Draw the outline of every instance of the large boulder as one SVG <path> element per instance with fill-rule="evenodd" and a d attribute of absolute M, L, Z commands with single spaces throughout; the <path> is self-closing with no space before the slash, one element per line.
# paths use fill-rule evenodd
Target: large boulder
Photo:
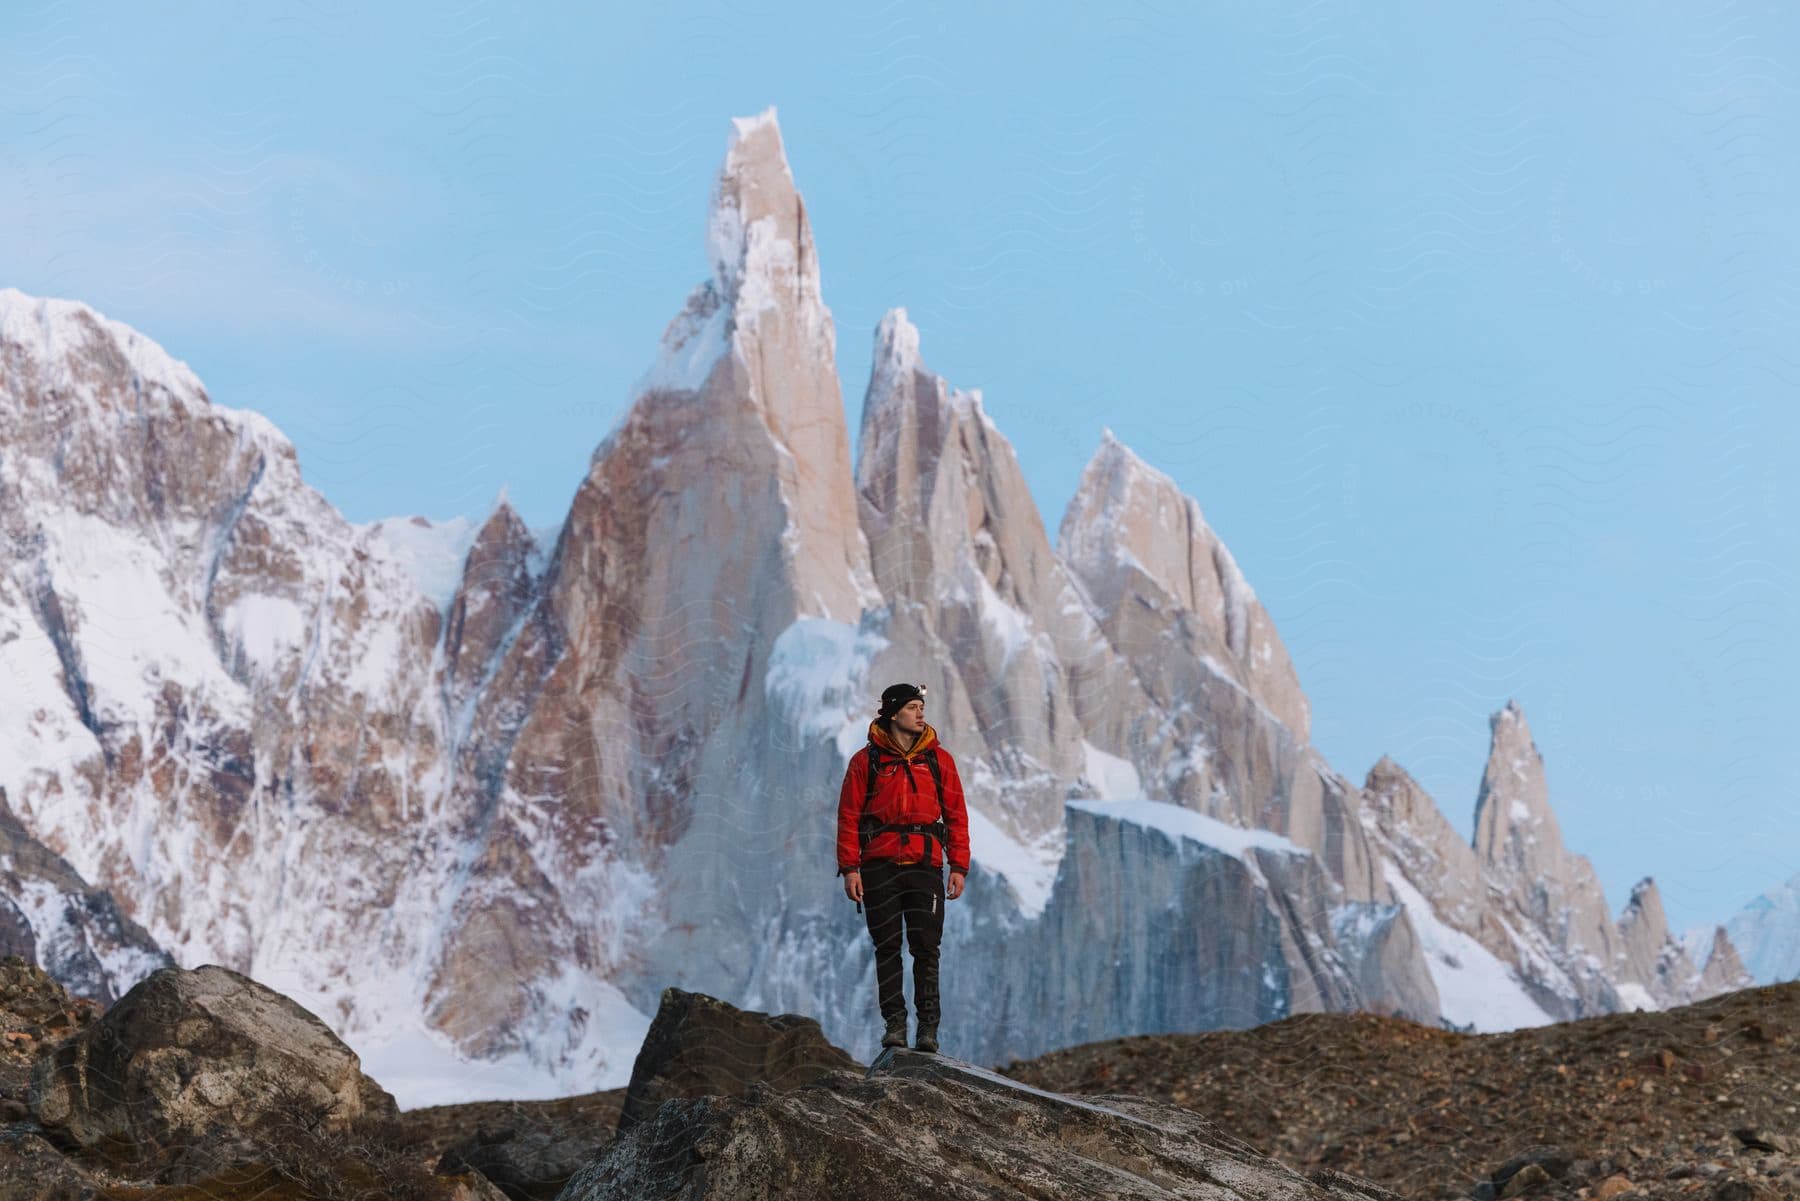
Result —
<path fill-rule="evenodd" d="M 395 1100 L 362 1072 L 357 1055 L 306 1008 L 242 975 L 216 965 L 189 971 L 169 967 L 155 972 L 122 997 L 101 1019 L 37 1061 L 28 1098 L 34 1116 L 51 1137 L 66 1146 L 132 1166 L 166 1160 L 199 1145 L 297 1121 L 324 1130 L 343 1129 L 362 1119 L 395 1115 Z"/>
<path fill-rule="evenodd" d="M 743 1097 L 669 1101 L 571 1179 L 562 1201 L 616 1201 L 648 1197 L 685 1201 L 780 1199 L 784 1201 L 886 1201 L 900 1193 L 956 1201 L 1059 1197 L 1257 1199 L 1293 1201 L 1397 1201 L 1392 1193 L 1335 1172 L 1307 1178 L 1177 1105 L 1126 1096 L 1080 1098 L 1042 1091 L 961 1061 L 904 1050 L 885 1051 L 865 1075 L 837 1070 L 787 1093 L 755 1086 Z"/>
<path fill-rule="evenodd" d="M 798 1014 L 771 1015 L 743 1010 L 708 995 L 671 987 L 664 990 L 658 1011 L 639 1051 L 616 1128 L 620 1135 L 650 1117 L 665 1100 L 710 1095 L 733 1097 L 744 1095 L 752 1085 L 761 1084 L 779 1090 L 797 1088 L 828 1072 L 859 1068 L 860 1064 L 825 1038 L 817 1020 Z"/>

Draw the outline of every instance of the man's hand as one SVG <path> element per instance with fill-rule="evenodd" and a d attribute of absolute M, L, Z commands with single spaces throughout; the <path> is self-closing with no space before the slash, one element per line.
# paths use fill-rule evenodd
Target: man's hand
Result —
<path fill-rule="evenodd" d="M 963 893 L 966 880 L 965 873 L 957 869 L 952 869 L 949 875 L 945 894 L 947 900 L 953 900 L 957 898 Z"/>
<path fill-rule="evenodd" d="M 844 874 L 844 888 L 848 898 L 860 904 L 863 900 L 863 885 L 859 870 L 852 870 Z"/>

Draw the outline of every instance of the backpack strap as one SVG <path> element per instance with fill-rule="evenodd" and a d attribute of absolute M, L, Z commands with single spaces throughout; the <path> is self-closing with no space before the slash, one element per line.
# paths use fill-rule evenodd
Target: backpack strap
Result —
<path fill-rule="evenodd" d="M 859 818 L 859 846 L 864 853 L 871 839 L 881 833 L 918 834 L 927 844 L 925 858 L 929 858 L 929 842 L 935 839 L 941 847 L 947 864 L 949 853 L 947 809 L 945 804 L 941 767 L 934 747 L 922 756 L 932 774 L 940 812 L 938 820 L 930 823 L 881 823 L 869 811 L 877 786 L 881 750 L 872 740 L 868 745 L 868 776 L 863 808 Z M 902 756 L 900 762 L 905 770 L 911 771 L 910 763 Z"/>
<path fill-rule="evenodd" d="M 940 810 L 940 821 L 947 827 L 947 811 L 944 799 L 944 789 L 941 765 L 938 758 L 937 747 L 933 746 L 929 750 L 927 763 L 934 782 Z M 947 855 L 947 844 L 945 850 Z"/>
<path fill-rule="evenodd" d="M 866 748 L 866 758 L 867 766 L 865 794 L 858 821 L 859 850 L 865 852 L 870 841 L 879 830 L 879 824 L 869 812 L 877 789 L 881 755 L 881 749 L 871 739 Z"/>

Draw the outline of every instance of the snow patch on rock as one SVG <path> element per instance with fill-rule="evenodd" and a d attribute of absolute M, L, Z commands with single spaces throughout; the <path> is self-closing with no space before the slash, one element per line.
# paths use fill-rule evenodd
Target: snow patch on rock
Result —
<path fill-rule="evenodd" d="M 1472 937 L 1445 924 L 1426 899 L 1390 860 L 1382 863 L 1384 876 L 1395 897 L 1405 906 L 1425 956 L 1428 971 L 1439 994 L 1441 1016 L 1450 1022 L 1483 1033 L 1549 1024 L 1553 1019 L 1532 1000 L 1512 969 Z"/>
<path fill-rule="evenodd" d="M 1184 840 L 1204 845 L 1232 856 L 1251 866 L 1248 855 L 1253 850 L 1293 855 L 1310 855 L 1309 851 L 1281 835 L 1271 831 L 1238 827 L 1175 803 L 1142 799 L 1105 801 L 1071 800 L 1066 806 L 1139 826 L 1162 834 L 1174 841 Z"/>
<path fill-rule="evenodd" d="M 461 581 L 467 555 L 480 529 L 480 524 L 464 516 L 436 522 L 416 517 L 388 518 L 352 527 L 371 550 L 395 565 L 415 587 L 442 611 L 449 606 Z"/>
<path fill-rule="evenodd" d="M 1041 915 L 1049 900 L 1065 844 L 1065 831 L 1060 827 L 1048 831 L 1035 843 L 1027 844 L 1007 833 L 974 803 L 966 803 L 972 862 L 981 869 L 1003 877 L 1012 890 L 1022 916 L 1029 921 Z"/>
<path fill-rule="evenodd" d="M 846 736 L 851 737 L 850 753 L 861 745 L 868 719 L 860 714 L 867 706 L 869 668 L 875 656 L 889 644 L 886 638 L 871 628 L 823 618 L 805 617 L 794 620 L 774 641 L 765 675 L 765 693 L 774 711 L 805 738 L 837 738 L 841 750 Z"/>
<path fill-rule="evenodd" d="M 1141 799 L 1144 794 L 1139 774 L 1134 766 L 1127 760 L 1103 751 L 1084 740 L 1082 744 L 1085 758 L 1084 776 L 1095 789 L 1099 799 L 1110 801 Z"/>
<path fill-rule="evenodd" d="M 240 649 L 251 665 L 263 672 L 275 672 L 284 658 L 297 652 L 306 641 L 308 623 L 306 614 L 297 604 L 283 597 L 247 593 L 235 601 L 222 616 L 221 625 L 230 643 Z"/>

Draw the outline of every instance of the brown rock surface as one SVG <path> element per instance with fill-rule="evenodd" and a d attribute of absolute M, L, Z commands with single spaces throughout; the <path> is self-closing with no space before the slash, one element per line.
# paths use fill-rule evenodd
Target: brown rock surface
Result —
<path fill-rule="evenodd" d="M 1369 1184 L 1327 1172 L 1310 1179 L 1262 1154 L 1183 1107 L 1129 1096 L 1068 1097 L 1035 1089 L 958 1060 L 903 1050 L 886 1051 L 865 1074 L 835 1070 L 792 1092 L 755 1087 L 744 1097 L 669 1101 L 574 1178 L 564 1195 L 569 1201 L 608 1201 L 643 1198 L 814 1201 L 889 1201 L 898 1196 L 927 1196 L 953 1201 L 1041 1198 L 1174 1198 L 1381 1201 L 1392 1196 Z"/>
<path fill-rule="evenodd" d="M 637 1057 L 619 1117 L 619 1135 L 650 1117 L 666 1099 L 707 1095 L 740 1096 L 755 1084 L 781 1091 L 798 1087 L 825 1073 L 860 1067 L 850 1056 L 826 1040 L 816 1019 L 796 1014 L 772 1015 L 742 1010 L 710 996 L 669 987 Z"/>
<path fill-rule="evenodd" d="M 1131 1038 L 1074 1047 L 1006 1067 L 1006 1074 L 1034 1086 L 1076 1093 L 1128 1093 L 1186 1105 L 1267 1153 L 1304 1169 L 1339 1167 L 1416 1199 L 1499 1195 L 1492 1176 L 1531 1147 L 1553 1147 L 1569 1160 L 1568 1172 L 1527 1195 L 1576 1198 L 1615 1176 L 1628 1177 L 1635 1197 L 1692 1197 L 1730 1183 L 1784 1197 L 1800 1196 L 1800 1158 L 1743 1141 L 1731 1132 L 1744 1127 L 1791 1137 L 1800 1125 L 1800 982 L 1733 993 L 1669 1011 L 1611 1015 L 1493 1035 L 1464 1035 L 1397 1019 L 1362 1015 L 1305 1014 L 1249 1030 Z"/>
<path fill-rule="evenodd" d="M 58 1142 L 130 1165 L 167 1161 L 219 1134 L 235 1138 L 303 1110 L 322 1129 L 343 1129 L 361 1119 L 394 1114 L 394 1100 L 360 1071 L 358 1057 L 320 1021 L 293 1001 L 225 968 L 209 966 L 190 972 L 169 968 L 151 974 L 94 1023 L 36 1061 L 30 1093 L 31 1113 Z"/>

